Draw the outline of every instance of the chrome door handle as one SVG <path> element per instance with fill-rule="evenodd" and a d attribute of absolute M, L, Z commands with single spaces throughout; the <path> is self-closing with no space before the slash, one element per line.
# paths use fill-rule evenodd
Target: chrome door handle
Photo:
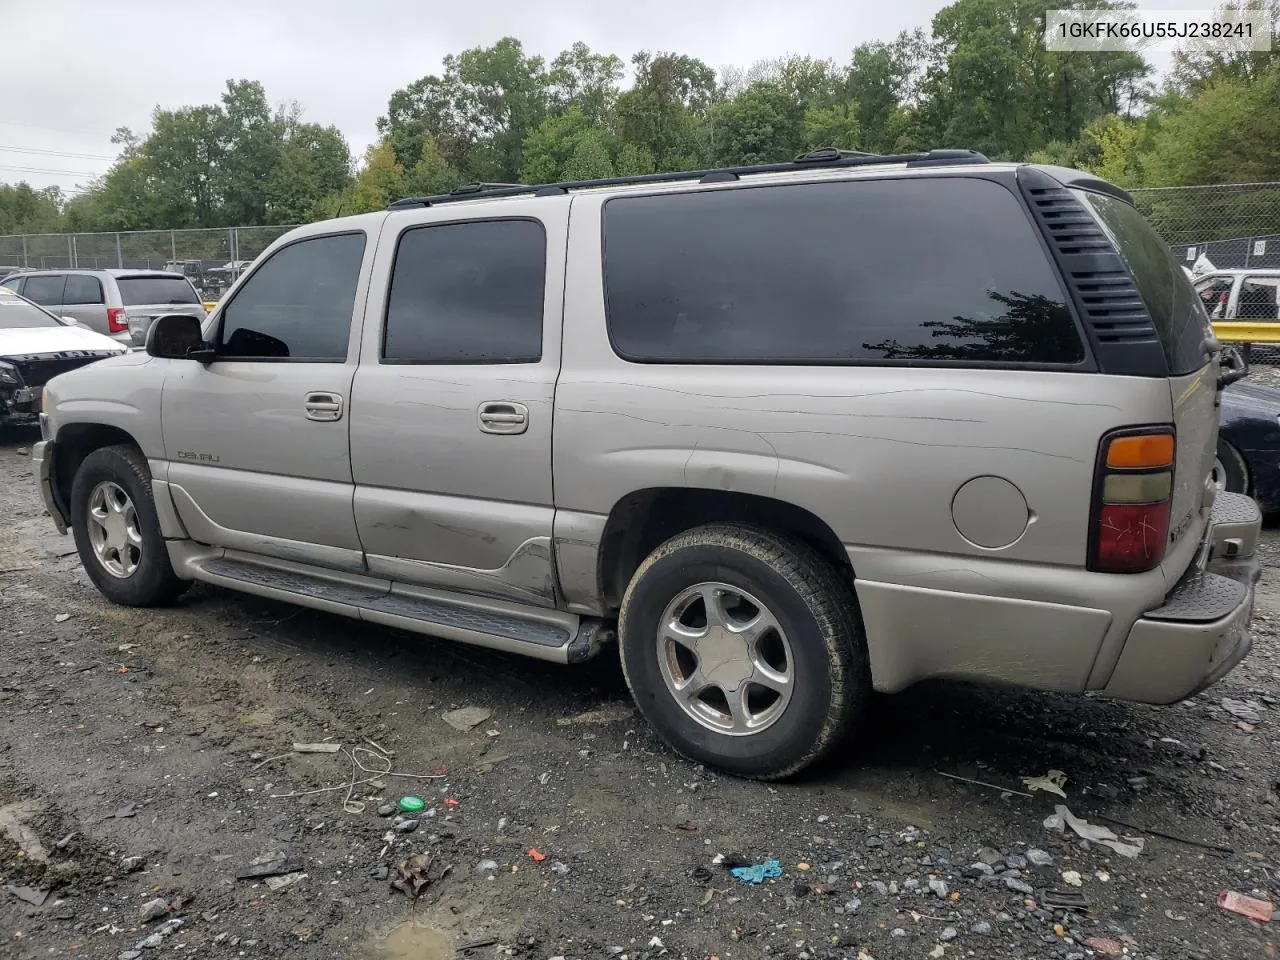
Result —
<path fill-rule="evenodd" d="M 342 418 L 343 400 L 340 394 L 325 392 L 312 392 L 305 397 L 304 406 L 307 418 L 315 421 L 326 422 L 338 421 Z"/>
<path fill-rule="evenodd" d="M 522 434 L 528 429 L 529 409 L 523 404 L 505 401 L 497 401 L 483 403 L 478 410 L 479 428 L 484 432 L 503 435 Z"/>

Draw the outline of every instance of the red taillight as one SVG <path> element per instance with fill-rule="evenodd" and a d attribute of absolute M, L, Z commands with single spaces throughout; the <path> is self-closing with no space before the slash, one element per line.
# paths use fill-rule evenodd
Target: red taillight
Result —
<path fill-rule="evenodd" d="M 1137 573 L 1152 570 L 1162 562 L 1168 544 L 1174 463 L 1176 451 L 1172 429 L 1168 428 L 1126 430 L 1104 438 L 1099 453 L 1092 514 L 1094 527 L 1091 539 L 1090 569 L 1102 572 Z"/>
<path fill-rule="evenodd" d="M 109 332 L 113 333 L 126 332 L 128 328 L 125 309 L 121 307 L 108 307 L 107 311 L 108 327 Z"/>

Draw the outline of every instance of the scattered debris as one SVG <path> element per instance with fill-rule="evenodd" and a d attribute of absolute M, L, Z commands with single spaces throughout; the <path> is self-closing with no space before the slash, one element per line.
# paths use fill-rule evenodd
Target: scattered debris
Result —
<path fill-rule="evenodd" d="M 439 881 L 451 871 L 452 867 L 441 864 L 427 853 L 418 853 L 396 866 L 396 877 L 391 883 L 392 888 L 404 893 L 416 901 L 429 886 Z"/>
<path fill-rule="evenodd" d="M 114 818 L 125 819 L 134 817 L 137 812 L 137 805 L 134 803 L 126 803 L 117 809 L 114 814 Z"/>
<path fill-rule="evenodd" d="M 156 898 L 145 903 L 140 907 L 139 912 L 140 921 L 145 924 L 164 916 L 168 914 L 169 910 L 167 901 L 162 898 Z"/>
<path fill-rule="evenodd" d="M 1217 905 L 1222 909 L 1263 923 L 1270 922 L 1274 915 L 1274 905 L 1269 902 L 1244 895 L 1234 891 L 1222 890 L 1217 899 Z"/>
<path fill-rule="evenodd" d="M 1052 768 L 1044 776 L 1036 777 L 1022 777 L 1023 784 L 1033 793 L 1038 790 L 1048 792 L 1066 798 L 1066 794 L 1063 788 L 1067 779 L 1066 773 Z"/>
<path fill-rule="evenodd" d="M 273 876 L 266 878 L 266 883 L 269 889 L 276 891 L 283 889 L 305 879 L 308 875 L 303 872 L 296 872 L 278 876 Z"/>
<path fill-rule="evenodd" d="M 1229 855 L 1235 855 L 1233 848 L 1191 839 L 1151 828 L 1146 828 L 1118 818 L 1101 815 L 1097 815 L 1098 819 L 1137 831 L 1188 845 Z"/>
<path fill-rule="evenodd" d="M 499 869 L 499 864 L 495 861 L 491 859 L 480 860 L 476 867 L 476 873 L 489 874 L 496 873 Z"/>
<path fill-rule="evenodd" d="M 339 743 L 333 742 L 301 743 L 295 742 L 292 746 L 293 752 L 298 753 L 332 754 L 340 751 L 343 746 Z"/>
<path fill-rule="evenodd" d="M 55 623 L 63 623 L 71 619 L 71 615 L 67 613 L 59 613 L 54 618 Z"/>
<path fill-rule="evenodd" d="M 377 810 L 378 817 L 389 817 L 396 813 L 397 807 L 393 804 L 387 803 L 379 806 Z"/>
<path fill-rule="evenodd" d="M 547 855 L 534 848 L 528 849 L 528 855 L 536 862 L 542 863 L 547 859 Z"/>
<path fill-rule="evenodd" d="M 304 867 L 299 857 L 273 854 L 256 861 L 245 870 L 236 875 L 237 880 L 252 880 L 261 879 L 271 876 L 278 876 L 301 871 Z"/>
<path fill-rule="evenodd" d="M 953 926 L 946 926 L 939 935 L 939 939 L 945 942 L 953 940 L 960 935 L 957 928 Z"/>
<path fill-rule="evenodd" d="M 782 873 L 780 861 L 775 859 L 771 859 L 753 865 L 734 867 L 730 872 L 735 878 L 744 883 L 753 884 L 761 884 L 763 880 L 780 877 Z"/>
<path fill-rule="evenodd" d="M 32 906 L 39 908 L 45 903 L 51 891 L 45 890 L 39 890 L 25 886 L 6 885 L 5 890 L 14 896 Z"/>
<path fill-rule="evenodd" d="M 122 874 L 131 874 L 142 870 L 145 864 L 144 858 L 140 856 L 123 857 L 119 864 L 119 869 Z"/>
<path fill-rule="evenodd" d="M 1054 861 L 1053 856 L 1045 851 L 1035 848 L 1029 848 L 1026 852 L 1026 858 L 1031 865 L 1035 867 L 1048 867 L 1053 865 Z"/>
<path fill-rule="evenodd" d="M 36 863 L 44 863 L 48 861 L 48 855 L 39 838 L 24 822 L 38 813 L 40 809 L 38 804 L 29 801 L 9 804 L 0 808 L 0 829 L 18 846 L 29 861 Z"/>
<path fill-rule="evenodd" d="M 492 717 L 492 711 L 488 709 L 479 707 L 465 707 L 447 712 L 441 715 L 441 719 L 452 728 L 460 732 L 468 732 Z"/>
<path fill-rule="evenodd" d="M 1124 947 L 1122 943 L 1112 938 L 1092 937 L 1085 940 L 1085 945 L 1097 952 L 1105 956 L 1121 956 L 1124 952 Z"/>
<path fill-rule="evenodd" d="M 1256 725 L 1260 720 L 1260 715 L 1264 707 L 1255 701 L 1242 701 L 1224 697 L 1219 703 L 1225 711 L 1237 720 Z"/>
<path fill-rule="evenodd" d="M 1017 790 L 1012 789 L 988 782 L 956 775 L 940 771 L 935 771 L 941 776 L 958 781 L 980 786 L 999 791 L 1003 794 L 1017 795 L 1030 798 L 1032 794 Z"/>
<path fill-rule="evenodd" d="M 680 831 L 689 832 L 695 832 L 699 829 L 697 823 L 690 821 L 684 821 L 676 824 L 675 829 Z"/>
<path fill-rule="evenodd" d="M 414 795 L 406 795 L 401 797 L 398 803 L 399 809 L 406 813 L 420 813 L 424 811 L 426 805 L 425 801 L 422 797 Z"/>
<path fill-rule="evenodd" d="M 1045 889 L 1040 891 L 1035 895 L 1040 906 L 1050 909 L 1084 911 L 1089 908 L 1090 902 L 1083 894 L 1070 891 Z"/>
<path fill-rule="evenodd" d="M 1063 881 L 1074 887 L 1081 887 L 1084 883 L 1081 875 L 1078 871 L 1072 870 L 1068 870 L 1061 874 Z"/>
<path fill-rule="evenodd" d="M 575 716 L 557 719 L 557 724 L 562 726 L 573 725 L 594 725 L 618 722 L 630 719 L 634 713 L 634 707 L 629 703 L 619 702 L 581 713 Z"/>
<path fill-rule="evenodd" d="M 928 880 L 929 889 L 940 899 L 947 899 L 949 891 L 947 883 L 939 877 L 934 876 L 930 876 Z"/>
<path fill-rule="evenodd" d="M 1056 805 L 1054 814 L 1044 820 L 1044 828 L 1062 832 L 1067 825 L 1080 837 L 1107 847 L 1128 858 L 1136 858 L 1143 850 L 1145 843 L 1141 838 L 1127 838 L 1123 842 L 1111 829 L 1091 824 L 1078 818 L 1064 805 Z"/>
<path fill-rule="evenodd" d="M 406 834 L 411 833 L 418 829 L 420 822 L 418 819 L 410 818 L 397 818 L 393 824 L 393 828 L 397 833 Z"/>

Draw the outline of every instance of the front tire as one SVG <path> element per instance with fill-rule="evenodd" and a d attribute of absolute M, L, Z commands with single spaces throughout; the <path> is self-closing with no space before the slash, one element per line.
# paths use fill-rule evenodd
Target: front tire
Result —
<path fill-rule="evenodd" d="M 149 472 L 143 456 L 132 446 L 119 445 L 97 449 L 84 458 L 75 474 L 71 494 L 71 521 L 77 549 L 87 574 L 101 593 L 114 603 L 129 606 L 149 607 L 170 604 L 188 588 L 189 583 L 177 577 L 170 562 L 156 512 Z"/>
<path fill-rule="evenodd" d="M 711 524 L 682 533 L 658 547 L 639 567 L 625 593 L 619 619 L 619 643 L 625 677 L 638 706 L 651 725 L 683 756 L 746 778 L 775 779 L 791 776 L 819 759 L 845 737 L 870 692 L 867 652 L 851 583 L 813 549 L 801 541 L 743 524 Z"/>
<path fill-rule="evenodd" d="M 1249 480 L 1247 466 L 1241 454 L 1226 440 L 1219 439 L 1217 454 L 1213 469 L 1213 481 L 1218 490 L 1227 492 L 1249 494 Z"/>

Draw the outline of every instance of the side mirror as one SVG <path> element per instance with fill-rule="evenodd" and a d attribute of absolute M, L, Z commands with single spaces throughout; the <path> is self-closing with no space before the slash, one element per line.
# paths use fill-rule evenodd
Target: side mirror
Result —
<path fill-rule="evenodd" d="M 150 356 L 167 359 L 187 359 L 207 364 L 215 358 L 215 349 L 203 339 L 200 318 L 187 315 L 166 315 L 158 318 L 153 322 L 147 334 L 146 351 Z"/>

